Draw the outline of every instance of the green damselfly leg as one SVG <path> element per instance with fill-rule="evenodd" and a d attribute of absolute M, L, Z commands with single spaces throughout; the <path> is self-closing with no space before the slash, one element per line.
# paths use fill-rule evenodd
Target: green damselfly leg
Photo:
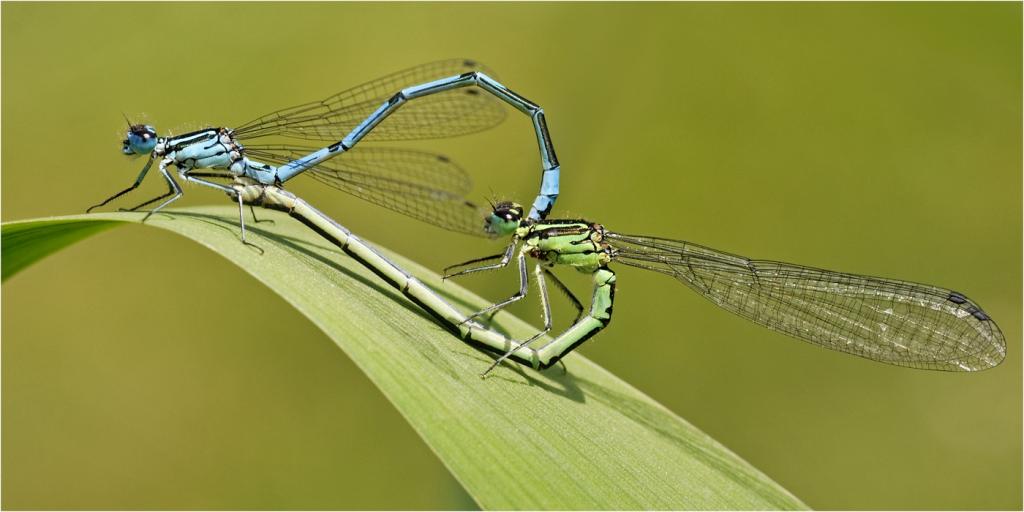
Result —
<path fill-rule="evenodd" d="M 774 261 L 754 260 L 683 241 L 611 232 L 601 225 L 583 220 L 533 220 L 524 215 L 523 208 L 514 202 L 497 203 L 485 222 L 488 233 L 512 239 L 503 254 L 466 262 L 470 264 L 500 258 L 499 263 L 448 274 L 449 270 L 467 265 L 461 264 L 446 269 L 446 278 L 505 267 L 516 257 L 521 287 L 512 297 L 465 318 L 467 323 L 480 315 L 492 312 L 524 297 L 528 289 L 527 257 L 537 260 L 534 272 L 545 314 L 545 327 L 540 333 L 504 352 L 485 374 L 506 358 L 540 369 L 549 367 L 609 324 L 615 296 L 616 275 L 609 265 L 616 263 L 670 275 L 718 306 L 775 331 L 824 347 L 877 361 L 912 368 L 954 371 L 975 371 L 995 367 L 1005 358 L 1005 339 L 993 319 L 962 293 L 940 287 L 884 278 L 842 273 Z M 569 267 L 592 276 L 594 285 L 589 311 L 558 336 L 536 348 L 531 345 L 552 327 L 545 276 L 555 267 Z"/>

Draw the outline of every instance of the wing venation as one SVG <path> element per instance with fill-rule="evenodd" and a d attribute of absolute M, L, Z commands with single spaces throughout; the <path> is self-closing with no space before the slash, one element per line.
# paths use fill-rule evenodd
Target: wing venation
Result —
<path fill-rule="evenodd" d="M 1005 358 L 1005 341 L 999 328 L 979 306 L 962 294 L 945 288 L 903 281 L 831 271 L 774 261 L 749 259 L 687 242 L 650 237 L 608 233 L 615 261 L 673 276 L 718 306 L 771 329 L 828 348 L 891 364 L 917 368 L 957 371 L 973 371 L 997 366 Z"/>
<path fill-rule="evenodd" d="M 235 128 L 235 135 L 240 140 L 276 135 L 300 139 L 334 142 L 340 140 L 390 98 L 404 88 L 472 71 L 482 71 L 494 77 L 493 72 L 481 64 L 467 59 L 450 59 L 420 65 L 382 77 L 333 95 L 324 99 L 272 112 Z M 506 110 L 499 99 L 475 87 L 465 87 L 414 99 L 399 108 L 369 133 L 366 140 L 385 141 L 439 138 L 473 133 L 494 127 L 505 118 Z"/>

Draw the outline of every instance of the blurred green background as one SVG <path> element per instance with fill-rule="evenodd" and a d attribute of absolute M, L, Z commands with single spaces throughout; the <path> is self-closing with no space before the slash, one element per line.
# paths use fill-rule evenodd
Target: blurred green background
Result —
<path fill-rule="evenodd" d="M 963 291 L 983 305 L 1006 333 L 1009 355 L 1002 367 L 978 374 L 937 373 L 886 366 L 795 342 L 720 311 L 664 275 L 621 269 L 615 323 L 581 351 L 712 435 L 817 509 L 1020 509 L 1022 488 L 1021 297 L 1021 7 L 1020 3 L 800 4 L 57 4 L 2 4 L 2 220 L 77 213 L 131 183 L 142 163 L 119 155 L 125 114 L 175 133 L 207 126 L 234 126 L 271 110 L 319 98 L 398 69 L 447 57 L 472 57 L 496 69 L 503 82 L 545 108 L 564 173 L 556 215 L 585 216 L 620 231 L 682 238 L 750 256 L 932 283 Z M 96 236 L 14 276 L 2 288 L 2 507 L 9 508 L 466 508 L 474 505 L 420 439 L 337 347 L 276 296 L 211 252 L 159 230 L 128 226 Z M 498 250 L 498 246 L 439 231 L 301 179 L 290 188 L 358 233 L 434 268 Z M 479 194 L 531 200 L 540 178 L 536 146 L 527 119 L 512 111 L 501 128 L 469 137 L 411 145 L 446 153 L 471 170 Z M 516 277 L 507 272 L 461 283 L 493 299 L 512 293 Z M 191 187 L 179 206 L 225 202 L 220 195 Z M 537 303 L 525 301 L 515 311 L 540 324 Z M 567 275 L 567 281 L 587 297 L 585 278 Z M 153 178 L 138 197 L 164 188 Z M 564 325 L 571 311 L 561 303 L 555 310 Z"/>

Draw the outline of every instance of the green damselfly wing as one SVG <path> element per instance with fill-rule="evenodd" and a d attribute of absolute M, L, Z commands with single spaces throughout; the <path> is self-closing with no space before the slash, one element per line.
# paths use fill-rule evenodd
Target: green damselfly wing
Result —
<path fill-rule="evenodd" d="M 836 272 L 775 261 L 753 260 L 684 241 L 610 233 L 605 234 L 613 248 L 613 260 L 626 265 L 660 272 L 674 277 L 718 306 L 771 329 L 820 346 L 895 365 L 925 369 L 957 371 L 975 371 L 997 366 L 1005 358 L 1005 340 L 997 325 L 979 306 L 960 293 L 935 286 L 883 278 Z"/>

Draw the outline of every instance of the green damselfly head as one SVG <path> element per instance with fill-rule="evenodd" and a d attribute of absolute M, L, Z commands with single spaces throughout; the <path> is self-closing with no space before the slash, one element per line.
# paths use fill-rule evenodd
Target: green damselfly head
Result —
<path fill-rule="evenodd" d="M 158 139 L 155 128 L 149 125 L 131 125 L 129 122 L 129 128 L 123 143 L 122 152 L 126 155 L 143 155 L 148 154 L 156 147 Z"/>
<path fill-rule="evenodd" d="M 510 235 L 515 232 L 520 225 L 523 215 L 523 209 L 521 205 L 513 202 L 499 202 L 493 206 L 493 211 L 485 219 L 484 228 L 487 233 L 495 236 L 502 237 Z"/>

